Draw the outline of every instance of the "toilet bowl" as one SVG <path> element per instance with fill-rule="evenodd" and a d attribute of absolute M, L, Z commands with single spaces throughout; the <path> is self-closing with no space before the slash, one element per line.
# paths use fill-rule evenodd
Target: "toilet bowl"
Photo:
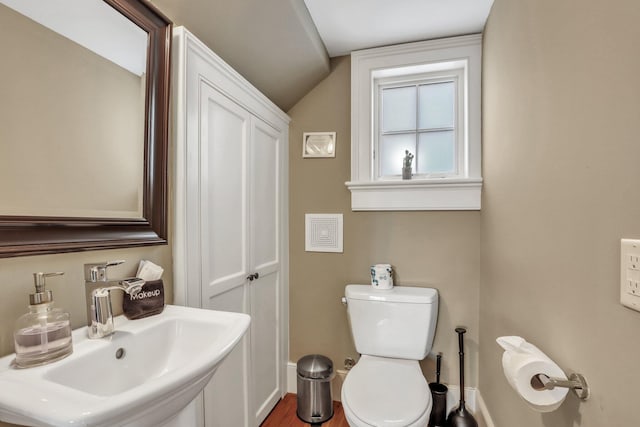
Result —
<path fill-rule="evenodd" d="M 342 387 L 341 399 L 345 416 L 350 426 L 355 427 L 423 427 L 427 426 L 432 405 L 432 400 L 428 385 L 421 371 L 418 361 L 384 358 L 373 356 L 363 355 L 359 361 L 348 374 Z"/>
<path fill-rule="evenodd" d="M 432 406 L 431 393 L 418 361 L 424 359 L 431 349 L 435 332 L 438 307 L 438 295 L 436 289 L 404 286 L 382 291 L 367 285 L 349 285 L 345 288 L 348 316 L 356 350 L 361 354 L 360 360 L 349 372 L 342 387 L 341 398 L 346 419 L 351 427 L 427 427 Z"/>

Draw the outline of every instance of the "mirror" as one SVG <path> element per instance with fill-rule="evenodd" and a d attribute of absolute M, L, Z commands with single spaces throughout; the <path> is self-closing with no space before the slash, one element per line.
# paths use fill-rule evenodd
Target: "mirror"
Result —
<path fill-rule="evenodd" d="M 41 4 L 19 0 L 0 0 L 0 50 L 8 60 L 3 61 L 0 84 L 3 102 L 0 106 L 0 257 L 162 244 L 166 244 L 167 224 L 167 159 L 169 92 L 169 61 L 171 22 L 145 0 L 44 0 Z"/>

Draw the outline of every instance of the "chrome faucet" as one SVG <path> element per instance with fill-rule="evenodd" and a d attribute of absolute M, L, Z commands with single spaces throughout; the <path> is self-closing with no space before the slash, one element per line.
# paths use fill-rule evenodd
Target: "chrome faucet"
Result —
<path fill-rule="evenodd" d="M 114 330 L 113 312 L 111 302 L 110 291 L 119 289 L 130 295 L 136 295 L 145 283 L 144 279 L 134 278 L 136 277 L 117 280 L 107 280 L 107 267 L 123 264 L 123 260 L 100 263 L 84 265 L 85 277 L 85 289 L 89 300 L 88 319 L 88 337 L 92 339 L 102 338 L 113 334 Z M 95 284 L 100 284 L 94 290 Z"/>

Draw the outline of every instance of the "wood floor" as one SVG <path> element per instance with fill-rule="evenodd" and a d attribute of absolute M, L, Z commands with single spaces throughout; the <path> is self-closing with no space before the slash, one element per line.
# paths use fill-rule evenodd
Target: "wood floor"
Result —
<path fill-rule="evenodd" d="M 261 425 L 261 427 L 306 427 L 310 425 L 299 419 L 296 414 L 297 404 L 297 398 L 296 394 L 289 393 L 279 402 Z M 322 427 L 349 427 L 349 426 L 344 416 L 344 412 L 341 403 L 334 401 L 333 404 L 334 410 L 334 414 L 332 418 L 326 422 L 322 423 Z M 478 423 L 479 427 L 485 427 L 486 425 L 479 410 L 474 414 Z"/>
<path fill-rule="evenodd" d="M 279 402 L 261 425 L 261 427 L 304 427 L 309 425 L 298 418 L 296 414 L 297 402 L 297 395 L 289 393 Z M 334 401 L 333 404 L 334 410 L 334 414 L 332 418 L 326 422 L 322 423 L 322 427 L 349 427 L 344 415 L 343 409 L 341 403 Z"/>

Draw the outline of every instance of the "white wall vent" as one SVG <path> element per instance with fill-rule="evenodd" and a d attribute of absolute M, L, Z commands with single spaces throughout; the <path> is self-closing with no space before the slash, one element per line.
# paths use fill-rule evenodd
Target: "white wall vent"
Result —
<path fill-rule="evenodd" d="M 305 251 L 310 252 L 334 252 L 343 253 L 343 214 L 305 214 Z"/>

